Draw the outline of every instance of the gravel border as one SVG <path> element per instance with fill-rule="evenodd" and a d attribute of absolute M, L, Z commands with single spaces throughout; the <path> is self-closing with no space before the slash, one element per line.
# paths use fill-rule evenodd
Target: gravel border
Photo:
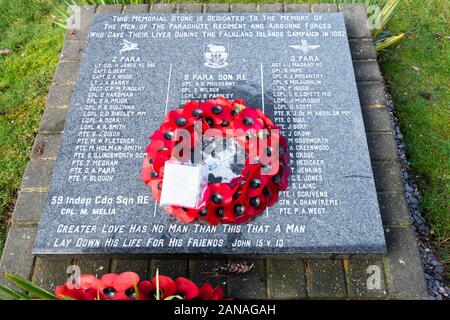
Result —
<path fill-rule="evenodd" d="M 448 286 L 448 280 L 446 271 L 444 266 L 438 257 L 431 241 L 432 235 L 431 228 L 421 212 L 420 204 L 421 194 L 415 181 L 415 177 L 412 175 L 409 161 L 407 159 L 407 150 L 403 135 L 400 130 L 399 121 L 397 114 L 397 109 L 389 93 L 386 94 L 387 104 L 387 108 L 391 114 L 393 132 L 397 147 L 397 152 L 400 160 L 401 170 L 401 175 L 404 186 L 406 199 L 411 216 L 414 228 L 417 234 L 418 246 L 425 278 L 429 295 L 428 299 L 433 300 L 450 300 L 450 289 Z"/>

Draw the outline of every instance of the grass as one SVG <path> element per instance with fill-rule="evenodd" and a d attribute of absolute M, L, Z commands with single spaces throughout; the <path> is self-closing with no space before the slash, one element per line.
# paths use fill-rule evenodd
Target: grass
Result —
<path fill-rule="evenodd" d="M 0 224 L 0 255 L 6 232 L 6 226 L 14 206 L 14 201 L 20 186 L 23 173 L 28 160 L 28 156 L 39 125 L 41 115 L 44 108 L 47 90 L 56 66 L 63 39 L 64 30 L 53 27 L 49 15 L 53 7 L 51 1 L 23 0 L 10 1 L 6 0 L 0 0 L 0 49 L 8 48 L 14 51 L 12 55 L 0 56 L 0 219 L 4 222 Z"/>
<path fill-rule="evenodd" d="M 450 3 L 446 0 L 421 1 L 415 0 L 403 0 L 396 15 L 387 28 L 396 31 L 412 31 L 397 49 L 391 49 L 380 56 L 384 62 L 382 66 L 384 75 L 398 109 L 401 128 L 405 138 L 412 168 L 420 189 L 423 194 L 422 203 L 423 211 L 431 225 L 434 233 L 434 240 L 442 258 L 448 267 L 450 260 L 449 254 L 450 242 L 450 89 L 450 34 L 448 33 L 450 20 Z"/>
<path fill-rule="evenodd" d="M 423 209 L 435 235 L 435 243 L 444 261 L 449 265 L 450 229 L 449 207 L 450 191 L 450 92 L 449 37 L 448 31 L 450 7 L 447 0 L 403 0 L 396 15 L 387 27 L 394 32 L 411 31 L 398 48 L 390 49 L 380 55 L 383 62 L 382 68 L 398 109 L 401 125 L 408 147 L 411 165 L 423 195 Z M 47 89 L 55 67 L 63 39 L 63 29 L 52 27 L 49 15 L 53 8 L 51 1 L 37 0 L 0 0 L 0 48 L 10 48 L 16 52 L 12 55 L 0 57 L 0 217 L 6 220 L 13 208 L 15 199 L 44 105 Z M 5 223 L 0 226 L 0 249 L 4 238 Z M 251 3 L 257 1 L 249 0 L 229 0 L 233 3 Z M 295 2 L 334 2 L 330 0 L 323 1 L 308 0 Z M 279 2 L 269 0 L 265 3 Z"/>

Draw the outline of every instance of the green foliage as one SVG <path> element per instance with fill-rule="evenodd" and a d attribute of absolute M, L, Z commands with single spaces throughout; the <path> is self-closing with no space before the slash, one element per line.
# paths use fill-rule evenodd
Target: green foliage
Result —
<path fill-rule="evenodd" d="M 23 292 L 3 286 L 0 286 L 0 291 L 6 294 L 8 299 L 21 300 L 58 300 L 58 298 L 50 292 L 39 287 L 34 284 L 26 279 L 16 275 L 5 273 L 4 272 L 3 276 L 13 284 L 23 291 Z"/>

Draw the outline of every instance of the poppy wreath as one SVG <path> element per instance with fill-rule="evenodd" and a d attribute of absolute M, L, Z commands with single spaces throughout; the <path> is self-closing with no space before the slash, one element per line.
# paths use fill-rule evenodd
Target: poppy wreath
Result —
<path fill-rule="evenodd" d="M 215 131 L 217 136 L 228 137 L 232 136 L 245 152 L 245 163 L 240 175 L 234 178 L 229 183 L 209 183 L 202 196 L 201 205 L 194 209 L 171 205 L 163 209 L 170 215 L 175 216 L 182 222 L 189 223 L 195 220 L 202 220 L 213 225 L 220 223 L 243 223 L 252 219 L 261 213 L 268 207 L 277 202 L 279 195 L 279 191 L 286 190 L 291 172 L 289 165 L 289 156 L 286 139 L 279 132 L 279 127 L 275 126 L 271 119 L 260 110 L 246 106 L 244 100 L 239 99 L 231 101 L 222 97 L 204 102 L 190 101 L 180 108 L 168 112 L 163 122 L 150 138 L 151 142 L 146 149 L 147 155 L 143 162 L 141 177 L 144 183 L 149 186 L 155 200 L 160 201 L 164 169 L 164 165 L 167 160 L 180 159 L 174 156 L 172 151 L 182 139 L 176 132 L 183 128 L 190 136 L 190 144 L 192 148 L 199 145 L 201 133 Z M 264 152 L 255 155 L 252 146 L 249 141 L 265 146 Z M 190 157 L 183 161 L 191 161 Z M 257 157 L 258 161 L 250 161 Z"/>
<path fill-rule="evenodd" d="M 78 300 L 166 300 L 174 299 L 195 300 L 224 300 L 224 295 L 223 290 L 220 286 L 213 288 L 210 283 L 205 283 L 200 287 L 188 279 L 180 277 L 174 280 L 167 276 L 159 275 L 158 278 L 154 277 L 151 281 L 147 280 L 141 280 L 138 274 L 131 272 L 124 272 L 120 274 L 108 273 L 99 278 L 89 274 L 81 274 L 76 285 L 69 280 L 63 285 L 57 286 L 55 290 L 55 296 L 60 299 L 65 300 L 69 299 Z M 159 294 L 158 296 L 155 289 L 159 287 Z"/>

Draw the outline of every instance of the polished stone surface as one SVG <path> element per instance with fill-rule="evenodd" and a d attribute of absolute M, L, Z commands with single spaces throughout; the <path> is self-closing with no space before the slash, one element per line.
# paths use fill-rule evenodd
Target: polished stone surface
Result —
<path fill-rule="evenodd" d="M 343 17 L 340 13 L 314 14 L 224 14 L 142 15 L 95 15 L 67 120 L 34 251 L 39 254 L 90 253 L 210 253 L 216 254 L 341 253 L 384 253 L 385 244 L 355 80 Z M 151 199 L 148 188 L 140 181 L 140 169 L 148 137 L 158 126 L 167 111 L 191 99 L 213 98 L 216 94 L 231 98 L 244 98 L 249 105 L 261 108 L 279 125 L 290 142 L 294 172 L 290 186 L 278 203 L 252 222 L 239 226 L 182 225 L 169 218 Z"/>

